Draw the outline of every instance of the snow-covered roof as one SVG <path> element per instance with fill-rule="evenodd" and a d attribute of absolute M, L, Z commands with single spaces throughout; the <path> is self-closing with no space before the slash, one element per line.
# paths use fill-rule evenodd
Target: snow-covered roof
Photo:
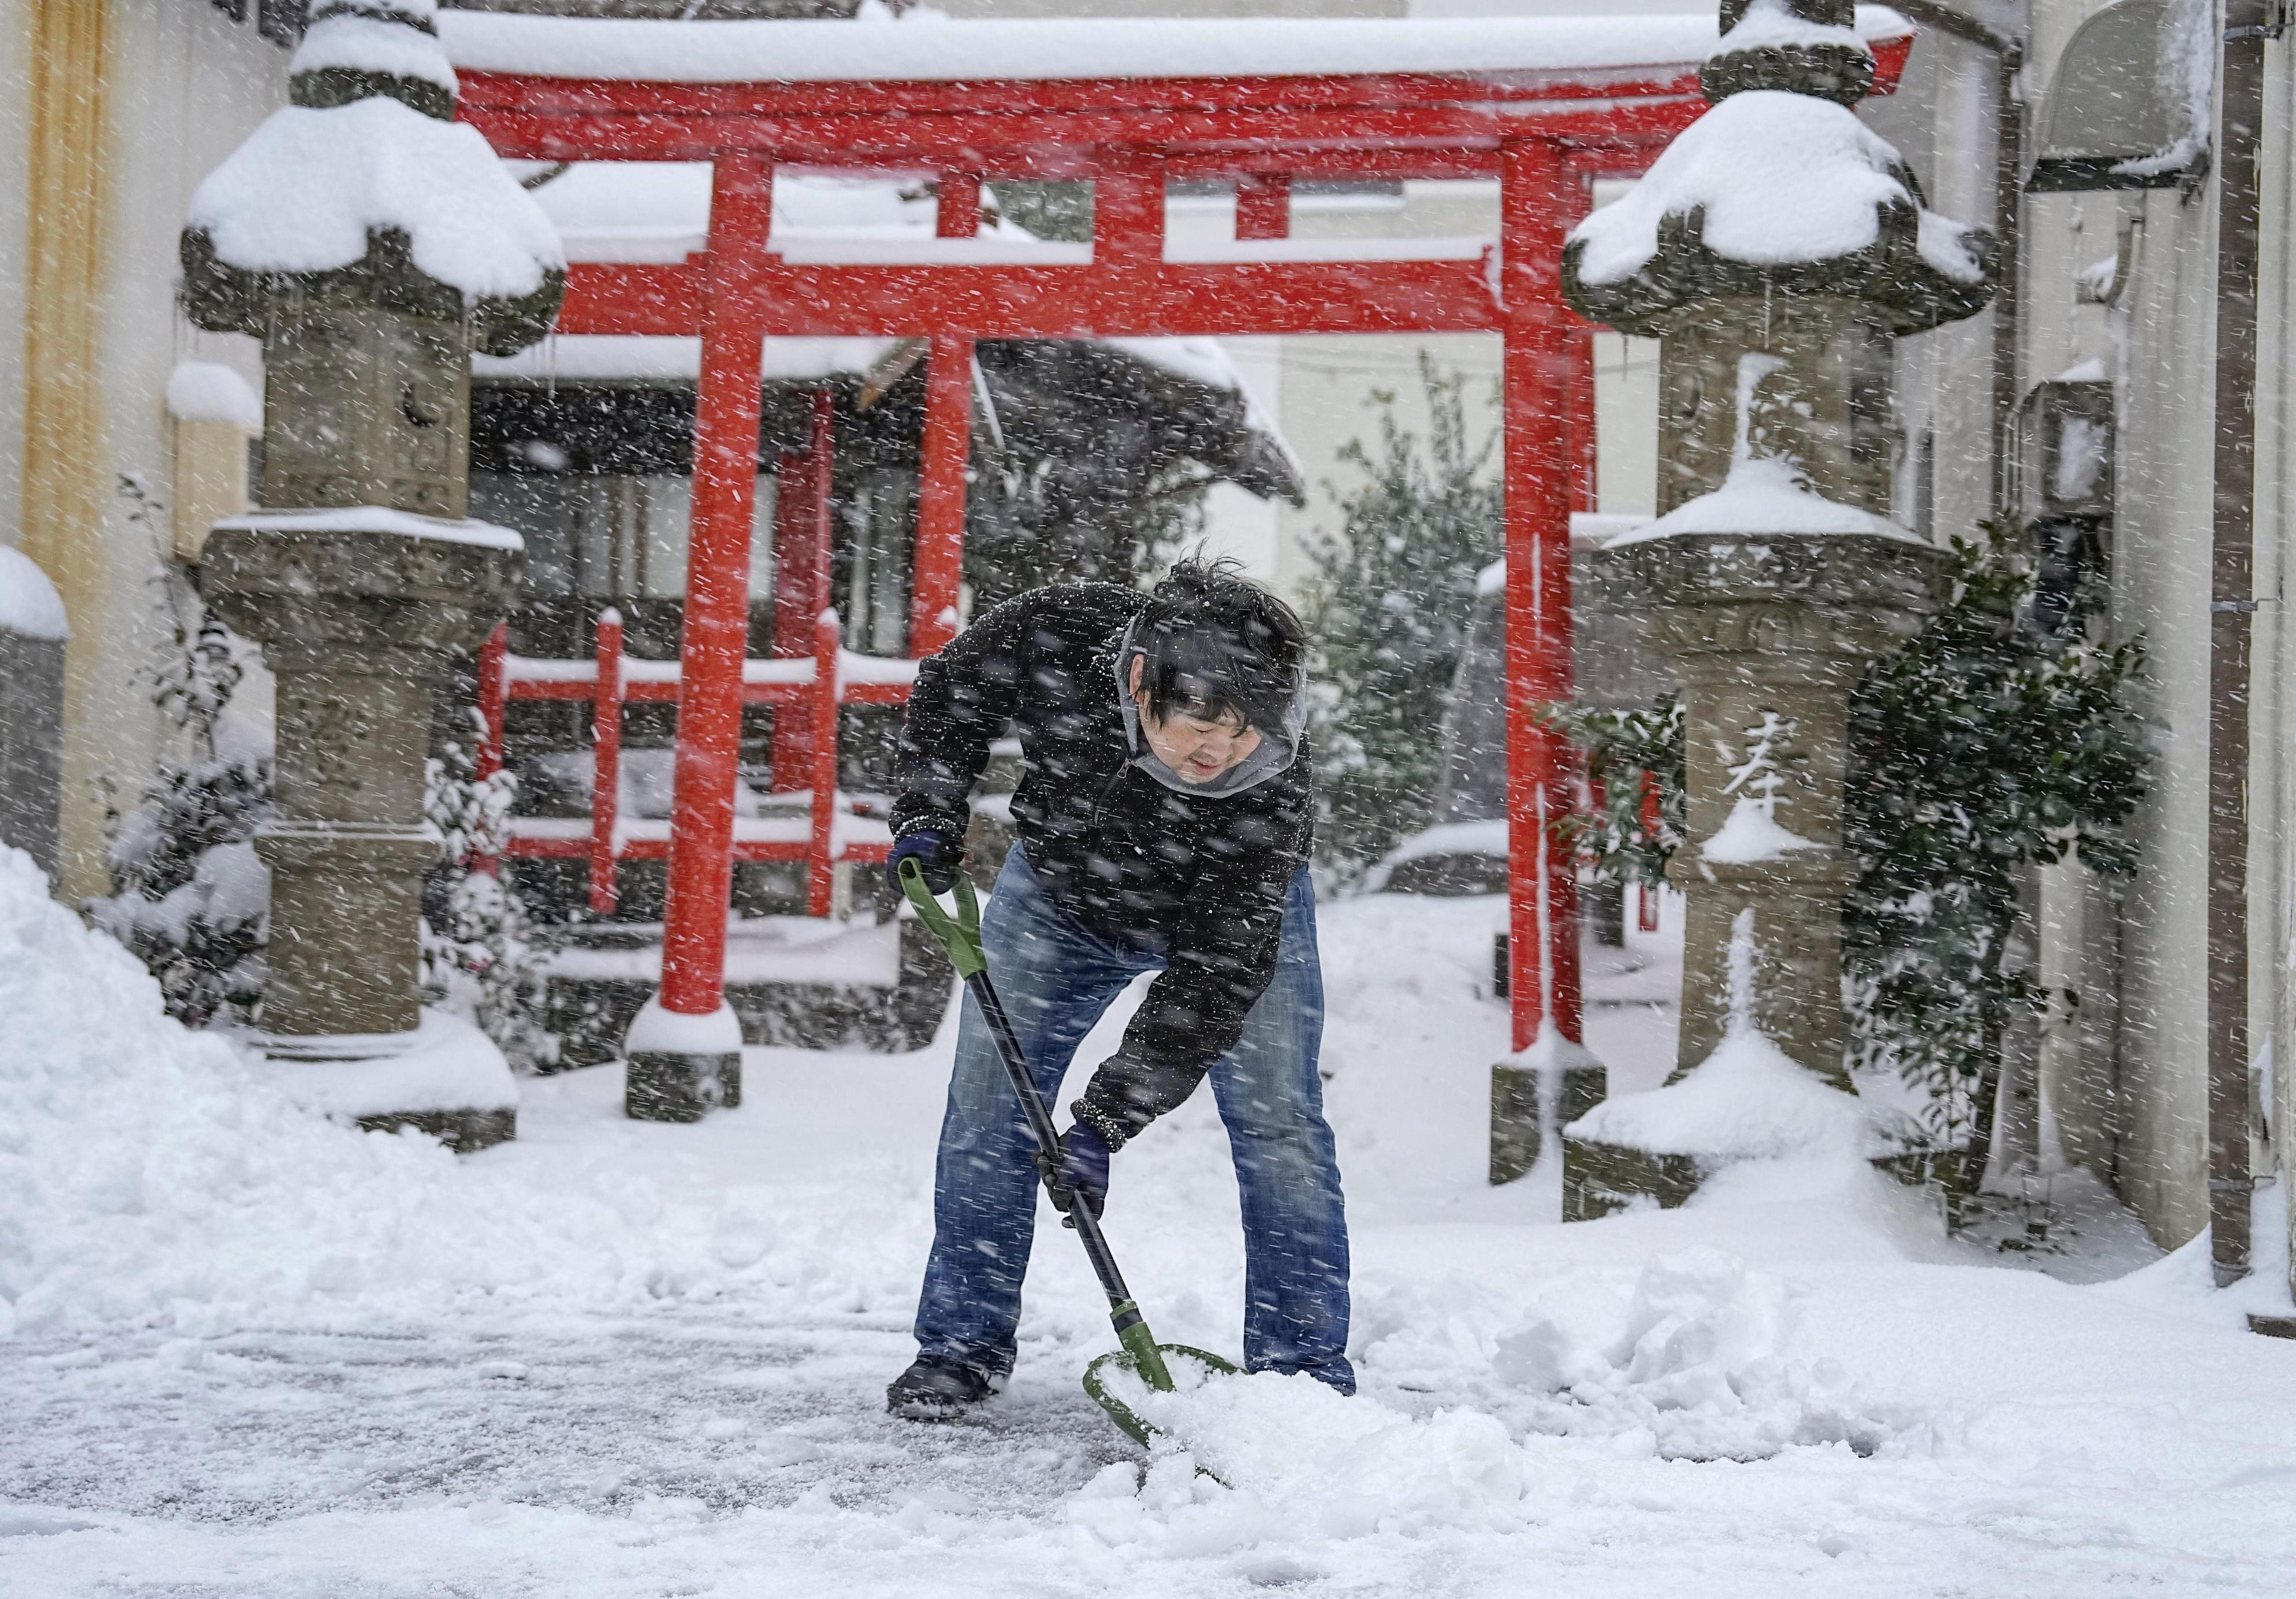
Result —
<path fill-rule="evenodd" d="M 200 184 L 189 208 L 188 226 L 207 232 L 218 259 L 246 273 L 303 274 L 345 269 L 366 257 L 374 230 L 397 230 L 409 240 L 414 265 L 422 274 L 475 299 L 514 299 L 535 294 L 565 261 L 557 235 L 474 127 L 430 118 L 395 99 L 376 95 L 327 109 L 290 105 L 277 110 Z"/>
<path fill-rule="evenodd" d="M 1894 148 L 1842 105 L 1807 95 L 1764 90 L 1732 94 L 1678 135 L 1625 196 L 1587 217 L 1570 236 L 1582 250 L 1576 266 L 1581 283 L 1615 284 L 1631 278 L 1658 255 L 1660 219 L 1702 215 L 1699 235 L 1706 250 L 1724 258 L 1762 266 L 1837 259 L 1869 248 L 1879 240 L 1882 209 L 1918 209 L 1921 258 L 1939 275 L 1961 283 L 1982 283 L 1986 272 L 1965 227 L 1919 206 L 1899 175 L 1903 166 Z"/>
<path fill-rule="evenodd" d="M 548 381 L 698 381 L 701 364 L 699 336 L 554 335 L 510 357 L 473 357 L 473 376 Z M 849 338 L 773 338 L 764 342 L 763 376 L 770 381 L 827 377 L 868 371 L 896 341 L 890 338 L 853 337 Z"/>
<path fill-rule="evenodd" d="M 790 82 L 1029 80 L 1452 73 L 1494 78 L 1550 77 L 1593 83 L 1657 69 L 1694 69 L 1719 42 L 1715 14 L 1532 18 L 1133 18 L 953 19 L 943 16 L 743 21 L 594 20 L 449 10 L 439 17 L 440 36 L 457 68 L 532 76 L 673 82 Z M 1857 36 L 1869 42 L 1906 37 L 1913 26 L 1887 6 L 1858 6 Z"/>
<path fill-rule="evenodd" d="M 478 378 L 641 382 L 698 381 L 701 369 L 700 338 L 693 336 L 553 335 L 510 357 L 473 356 L 472 374 Z M 1140 337 L 1086 340 L 1211 389 L 1238 394 L 1245 403 L 1248 425 L 1284 453 L 1304 480 L 1305 472 L 1222 343 L 1211 338 Z M 897 340 L 882 337 L 775 338 L 764 340 L 762 375 L 767 381 L 798 381 L 867 373 L 886 355 Z"/>

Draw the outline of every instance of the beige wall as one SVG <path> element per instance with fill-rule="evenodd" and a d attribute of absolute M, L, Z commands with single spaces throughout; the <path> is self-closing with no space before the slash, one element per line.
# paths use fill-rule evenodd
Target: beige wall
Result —
<path fill-rule="evenodd" d="M 12 545 L 20 542 L 24 346 L 23 339 L 29 212 L 26 203 L 30 127 L 29 78 L 32 12 L 29 4 L 16 4 L 0 17 L 0 539 Z"/>
<path fill-rule="evenodd" d="M 1 295 L 23 296 L 0 324 L 25 329 L 0 359 L 0 452 L 8 480 L 0 498 L 9 536 L 44 562 L 64 594 L 72 624 L 64 770 L 64 869 L 58 892 L 70 899 L 103 890 L 102 826 L 107 791 L 129 803 L 149 776 L 163 733 L 138 678 L 156 639 L 151 576 L 168 538 L 165 515 L 150 530 L 131 521 L 118 480 L 132 473 L 163 506 L 172 498 L 172 441 L 162 395 L 174 362 L 190 353 L 258 371 L 247 340 L 193 335 L 174 310 L 176 238 L 193 185 L 285 96 L 284 53 L 209 5 L 173 0 L 42 0 L 43 11 L 13 6 L 0 76 Z M 53 43 L 65 15 L 101 48 L 73 57 Z"/>

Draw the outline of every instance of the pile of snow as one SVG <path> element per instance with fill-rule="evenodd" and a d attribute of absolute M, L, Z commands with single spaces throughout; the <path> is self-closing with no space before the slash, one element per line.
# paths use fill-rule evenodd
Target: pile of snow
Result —
<path fill-rule="evenodd" d="M 471 1021 L 440 1009 L 425 1009 L 414 1033 L 373 1038 L 267 1039 L 271 1059 L 263 1069 L 298 1104 L 347 1119 L 417 1111 L 513 1109 L 519 1102 L 516 1083 L 503 1052 Z"/>
<path fill-rule="evenodd" d="M 1109 1466 L 1062 1504 L 1063 1518 L 1110 1546 L 1152 1556 L 1198 1556 L 1259 1547 L 1523 1529 L 1553 1511 L 1545 1478 L 1558 1466 L 1555 1439 L 1600 1442 L 1606 1456 L 1696 1461 L 1767 1459 L 1792 1447 L 1845 1447 L 1860 1456 L 1923 1447 L 1929 1435 L 1917 1413 L 1870 1404 L 1837 1362 L 1817 1352 L 1802 1320 L 1800 1292 L 1720 1250 L 1701 1246 L 1650 1261 L 1623 1306 L 1578 1272 L 1551 1284 L 1556 1305 L 1489 1341 L 1487 1374 L 1431 1379 L 1453 1399 L 1476 1397 L 1413 1415 L 1374 1392 L 1346 1398 L 1308 1375 L 1212 1376 L 1185 1359 L 1171 1362 L 1177 1392 L 1154 1393 L 1121 1371 L 1109 1389 L 1158 1430 L 1145 1472 L 1129 1463 Z"/>
<path fill-rule="evenodd" d="M 1494 1375 L 1523 1396 L 1521 1417 L 1528 1431 L 1541 1434 L 1627 1440 L 1667 1459 L 1746 1461 L 1771 1457 L 1788 1447 L 1843 1444 L 1869 1456 L 1907 1428 L 1907 1417 L 1886 1414 L 1866 1403 L 1837 1361 L 1813 1353 L 1801 1321 L 1798 1295 L 1782 1280 L 1754 1271 L 1724 1250 L 1702 1247 L 1656 1259 L 1641 1272 L 1622 1329 L 1595 1340 L 1564 1318 L 1543 1316 L 1498 1340 Z"/>
<path fill-rule="evenodd" d="M 1747 455 L 1735 462 L 1721 488 L 1687 501 L 1663 517 L 1635 526 L 1609 539 L 1609 548 L 1675 536 L 1792 534 L 1863 535 L 1918 542 L 1914 534 L 1896 522 L 1816 494 L 1795 463 L 1775 456 Z"/>
<path fill-rule="evenodd" d="M 515 299 L 535 293 L 566 258 L 548 219 L 512 178 L 475 127 L 436 120 L 392 98 L 372 96 L 334 108 L 283 107 L 201 183 L 189 209 L 188 226 L 209 233 L 220 260 L 250 273 L 308 274 L 344 268 L 365 258 L 373 231 L 395 229 L 408 237 L 414 266 L 426 275 L 473 299 Z"/>
<path fill-rule="evenodd" d="M 602 1170 L 582 1193 L 546 1193 L 487 1167 L 462 1165 L 440 1145 L 419 1136 L 363 1133 L 298 1105 L 274 1072 L 220 1035 L 189 1032 L 164 1014 L 157 983 L 125 950 L 49 899 L 45 879 L 22 851 L 0 850 L 0 1011 L 10 1033 L 0 1071 L 0 1333 L 125 1322 L 172 1324 L 182 1329 L 330 1317 L 350 1305 L 411 1315 L 468 1300 L 512 1307 L 613 1306 L 719 1292 L 730 1279 L 771 1268 L 772 1230 L 713 1208 L 666 1207 L 648 1183 Z"/>
<path fill-rule="evenodd" d="M 1705 1059 L 1678 1080 L 1654 1091 L 1612 1095 L 1565 1129 L 1572 1136 L 1648 1152 L 1693 1156 L 1714 1161 L 1833 1155 L 1854 1160 L 1874 1141 L 1875 1111 L 1852 1094 L 1832 1086 L 1787 1055 L 1761 1029 L 1756 1020 L 1754 911 L 1750 907 L 1737 913 L 1728 954 L 1728 1009 L 1723 1038 Z"/>
<path fill-rule="evenodd" d="M 0 543 L 0 631 L 43 640 L 64 640 L 70 636 L 68 616 L 59 593 L 44 571 L 29 557 L 12 546 Z"/>
<path fill-rule="evenodd" d="M 1796 1062 L 1758 1029 L 1733 1028 L 1705 1060 L 1678 1081 L 1655 1091 L 1612 1096 L 1570 1126 L 1571 1136 L 1650 1152 L 1694 1156 L 1711 1160 L 1770 1159 L 1822 1149 L 1858 1150 L 1866 1137 L 1866 1113 L 1855 1095 L 1829 1086 Z"/>
<path fill-rule="evenodd" d="M 1964 226 L 1923 209 L 1898 176 L 1902 164 L 1894 148 L 1842 105 L 1805 95 L 1761 89 L 1730 95 L 1676 138 L 1626 196 L 1587 217 L 1570 236 L 1580 250 L 1576 271 L 1586 283 L 1613 284 L 1633 277 L 1657 256 L 1661 219 L 1699 217 L 1699 235 L 1706 249 L 1721 258 L 1756 266 L 1809 263 L 1846 258 L 1877 243 L 1882 209 L 1905 207 L 1919 213 L 1919 253 L 1939 274 L 1961 283 L 1980 283 L 1984 269 Z"/>
<path fill-rule="evenodd" d="M 1151 1554 L 1202 1554 L 1307 1536 L 1342 1541 L 1380 1534 L 1420 1537 L 1451 1530 L 1508 1530 L 1524 1524 L 1529 1470 L 1523 1451 L 1495 1416 L 1450 1408 L 1418 1420 L 1369 1397 L 1344 1397 L 1309 1375 L 1269 1374 L 1209 1378 L 1187 1363 L 1175 1362 L 1176 1392 L 1152 1393 L 1128 1374 L 1110 1384 L 1112 1391 L 1160 1432 L 1145 1473 L 1127 1462 L 1105 1469 L 1062 1506 L 1067 1519 L 1112 1546 L 1141 1546 Z"/>
<path fill-rule="evenodd" d="M 184 360 L 172 370 L 165 390 L 165 402 L 169 414 L 177 421 L 226 422 L 258 434 L 263 429 L 262 405 L 253 388 L 234 369 L 217 362 Z"/>

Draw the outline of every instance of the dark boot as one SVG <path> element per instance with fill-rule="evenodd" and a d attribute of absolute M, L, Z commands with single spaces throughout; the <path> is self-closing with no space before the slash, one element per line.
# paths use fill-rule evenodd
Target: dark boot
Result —
<path fill-rule="evenodd" d="M 944 1421 L 956 1418 L 990 1397 L 993 1390 L 989 1379 L 972 1368 L 952 1362 L 922 1357 L 888 1387 L 887 1409 L 893 1415 L 914 1421 Z"/>

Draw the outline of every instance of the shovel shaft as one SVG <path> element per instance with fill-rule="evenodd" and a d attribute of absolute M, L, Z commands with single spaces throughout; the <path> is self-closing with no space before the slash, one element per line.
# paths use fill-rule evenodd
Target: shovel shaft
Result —
<path fill-rule="evenodd" d="M 1011 1085 L 1021 1104 L 1043 1158 L 1046 1185 L 1079 1237 L 1110 1304 L 1111 1324 L 1143 1381 L 1152 1389 L 1168 1392 L 1173 1385 L 1162 1357 L 1123 1279 L 1097 1219 L 1079 1195 L 1060 1180 L 1060 1141 L 1048 1108 L 1029 1069 L 1026 1055 L 987 973 L 980 939 L 979 903 L 968 880 L 958 876 L 954 887 L 958 911 L 953 917 L 937 903 L 915 859 L 905 859 L 897 873 L 900 885 L 917 914 L 944 947 L 986 1021 Z"/>
<path fill-rule="evenodd" d="M 1060 1157 L 1058 1136 L 1048 1108 L 1027 1067 L 1026 1057 L 998 997 L 985 972 L 976 972 L 964 979 L 988 1024 L 1010 1081 L 1048 1167 L 1057 1172 Z M 1047 1179 L 1070 1225 L 1076 1230 L 1111 1307 L 1111 1319 L 1120 1338 L 1130 1349 L 1136 1328 L 1139 1338 L 1152 1351 L 1153 1346 L 1097 1221 L 1080 1196 Z"/>

